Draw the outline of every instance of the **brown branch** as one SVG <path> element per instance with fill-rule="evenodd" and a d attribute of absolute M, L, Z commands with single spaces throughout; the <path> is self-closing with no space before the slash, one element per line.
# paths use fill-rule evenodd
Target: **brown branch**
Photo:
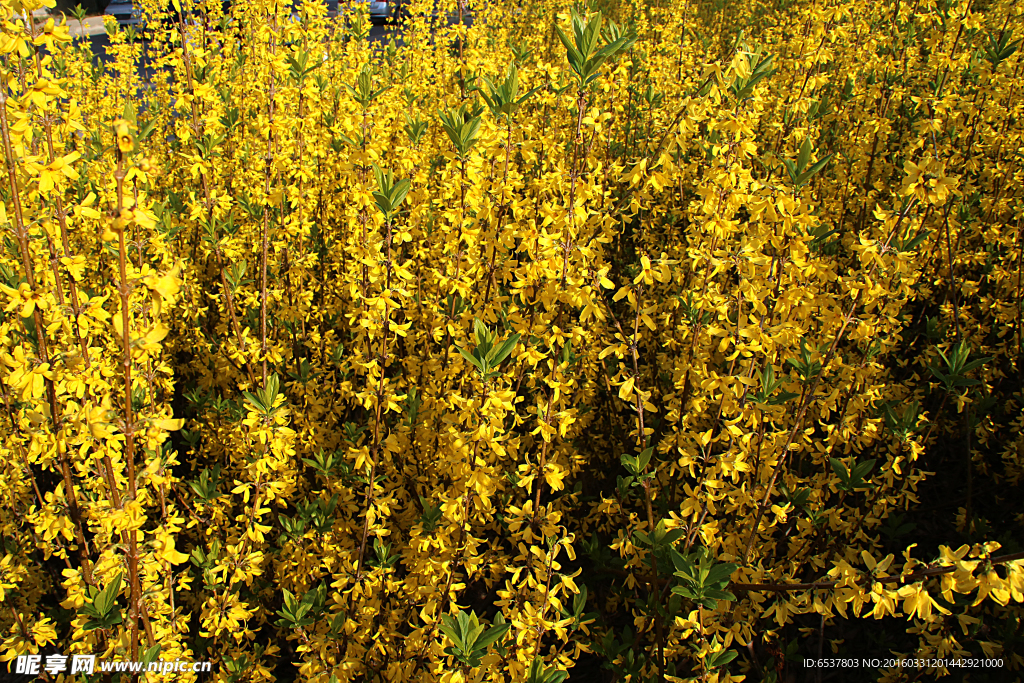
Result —
<path fill-rule="evenodd" d="M 730 583 L 729 588 L 733 590 L 776 592 L 784 592 L 833 588 L 839 585 L 842 581 L 820 581 L 822 582 L 799 583 Z M 908 582 L 939 575 L 950 573 L 956 570 L 956 565 L 946 566 L 930 567 L 926 569 L 908 574 L 873 578 L 872 580 L 881 583 L 893 583 Z M 986 559 L 981 557 L 970 561 L 987 561 L 993 565 L 1002 564 L 1017 560 L 1024 559 L 1024 551 Z"/>
<path fill-rule="evenodd" d="M 774 486 L 790 453 L 790 448 L 794 443 L 808 409 L 813 401 L 817 389 L 831 361 L 835 355 L 844 333 L 858 307 L 864 288 L 859 288 L 854 296 L 849 312 L 844 316 L 842 324 L 831 344 L 822 362 L 821 367 L 808 388 L 806 387 L 792 427 L 781 455 L 773 469 L 773 473 L 764 496 L 757 509 L 752 529 L 748 538 L 744 555 L 744 562 L 748 561 L 756 538 L 760 522 L 769 506 Z M 881 253 L 885 253 L 903 221 L 917 202 L 916 198 L 911 198 L 901 212 L 894 226 L 882 247 Z M 871 279 L 878 267 L 877 261 L 869 271 L 865 279 Z"/>

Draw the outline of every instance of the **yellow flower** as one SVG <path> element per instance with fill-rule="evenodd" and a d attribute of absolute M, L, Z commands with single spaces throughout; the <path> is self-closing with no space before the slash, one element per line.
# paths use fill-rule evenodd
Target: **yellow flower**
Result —
<path fill-rule="evenodd" d="M 182 265 L 178 264 L 170 271 L 162 275 L 150 274 L 143 278 L 143 283 L 152 293 L 154 304 L 154 314 L 159 316 L 164 304 L 173 304 L 180 291 L 181 280 L 179 276 Z"/>
<path fill-rule="evenodd" d="M 90 192 L 84 201 L 74 207 L 74 212 L 76 216 L 83 216 L 92 219 L 97 219 L 101 217 L 100 212 L 93 208 L 97 198 L 96 193 Z"/>
<path fill-rule="evenodd" d="M 143 337 L 133 339 L 131 343 L 134 348 L 132 354 L 134 358 L 142 358 L 149 354 L 157 354 L 160 350 L 160 342 L 166 337 L 170 330 L 167 326 L 162 323 L 157 323 Z M 119 317 L 115 317 L 115 321 L 119 320 Z"/>
<path fill-rule="evenodd" d="M 109 398 L 105 396 L 102 403 L 97 406 L 83 408 L 82 419 L 88 426 L 89 432 L 93 439 L 100 440 L 107 439 L 113 436 L 113 431 L 108 420 L 112 410 L 109 402 Z"/>
<path fill-rule="evenodd" d="M 61 264 L 65 266 L 72 278 L 77 282 L 81 282 L 86 264 L 85 256 L 79 255 L 72 257 L 62 257 L 60 260 Z"/>
<path fill-rule="evenodd" d="M 902 192 L 904 196 L 915 194 L 920 200 L 929 204 L 940 205 L 944 203 L 950 191 L 954 190 L 958 184 L 958 179 L 946 176 L 945 171 L 945 162 L 940 162 L 930 156 L 918 163 L 907 161 L 903 164 L 906 175 Z"/>
<path fill-rule="evenodd" d="M 547 463 L 544 468 L 544 476 L 547 483 L 553 491 L 561 491 L 564 487 L 563 480 L 569 473 L 558 465 L 553 463 Z"/>
<path fill-rule="evenodd" d="M 119 119 L 114 122 L 114 130 L 117 142 L 118 148 L 122 153 L 128 153 L 132 151 L 134 147 L 134 139 L 131 133 L 129 122 L 123 119 Z"/>
<path fill-rule="evenodd" d="M 173 565 L 183 563 L 189 560 L 189 556 L 176 550 L 174 537 L 163 527 L 160 527 L 154 534 L 153 544 L 154 550 L 160 559 Z"/>
<path fill-rule="evenodd" d="M 10 301 L 5 308 L 5 312 L 10 312 L 16 308 L 20 307 L 20 315 L 25 318 L 32 316 L 37 306 L 44 310 L 48 308 L 50 304 L 48 295 L 32 291 L 27 283 L 22 282 L 16 290 L 1 284 L 0 285 L 0 291 L 2 291 L 10 297 Z"/>
<path fill-rule="evenodd" d="M 56 629 L 49 617 L 43 617 L 33 624 L 31 628 L 32 637 L 36 645 L 42 646 L 56 641 Z"/>
<path fill-rule="evenodd" d="M 934 607 L 944 614 L 950 614 L 950 612 L 934 601 L 920 582 L 915 584 L 903 586 L 898 590 L 899 597 L 903 599 L 903 610 L 909 619 L 915 617 L 926 621 L 930 619 Z"/>
<path fill-rule="evenodd" d="M 27 402 L 42 396 L 45 388 L 45 381 L 55 379 L 54 373 L 50 371 L 50 363 L 37 363 L 27 359 L 23 348 L 19 346 L 15 348 L 13 357 L 8 356 L 5 360 L 6 364 L 14 369 L 8 379 L 9 384 L 16 388 L 21 390 L 21 400 Z"/>

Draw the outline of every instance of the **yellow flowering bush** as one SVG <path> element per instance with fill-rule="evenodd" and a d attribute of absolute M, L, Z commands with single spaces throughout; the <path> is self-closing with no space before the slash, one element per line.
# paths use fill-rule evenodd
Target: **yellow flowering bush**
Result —
<path fill-rule="evenodd" d="M 804 658 L 880 658 L 879 681 L 943 677 L 966 659 L 991 661 L 990 675 L 1020 676 L 1024 571 L 1016 490 L 1024 473 L 1024 293 L 1022 289 L 1020 13 L 1009 0 L 676 2 L 408 2 L 399 41 L 372 42 L 364 4 L 344 0 L 336 19 L 319 3 L 283 3 L 143 2 L 145 35 L 110 26 L 109 64 L 101 65 L 64 20 L 32 18 L 49 0 L 2 0 L 0 116 L 6 173 L 0 184 L 0 392 L 3 398 L 0 486 L 0 661 L 53 650 L 111 659 L 212 661 L 216 681 L 411 681 L 776 681 L 804 674 Z"/>

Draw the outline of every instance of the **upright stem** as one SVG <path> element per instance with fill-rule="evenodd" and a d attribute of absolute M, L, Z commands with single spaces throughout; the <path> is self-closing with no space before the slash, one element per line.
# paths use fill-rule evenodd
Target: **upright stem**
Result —
<path fill-rule="evenodd" d="M 457 284 L 461 271 L 461 257 L 462 249 L 461 247 L 463 228 L 466 218 L 466 203 L 465 199 L 466 181 L 466 161 L 465 156 L 461 156 L 460 177 L 460 221 L 457 233 L 457 242 L 455 248 L 455 274 L 454 279 Z M 451 339 L 451 333 L 447 331 L 444 346 L 444 355 L 442 359 L 442 365 L 445 370 L 446 368 Z M 453 292 L 452 299 L 452 303 L 449 310 L 448 318 L 454 318 L 456 301 L 455 297 L 458 292 Z"/>
<path fill-rule="evenodd" d="M 962 336 L 959 317 L 958 294 L 957 290 L 949 228 L 948 220 L 949 208 L 952 204 L 950 203 L 945 213 L 944 219 L 944 223 L 950 279 L 947 285 L 947 291 L 953 302 L 956 333 L 958 342 L 962 341 Z"/>
<path fill-rule="evenodd" d="M 366 550 L 370 533 L 370 515 L 375 495 L 376 472 L 380 456 L 380 445 L 383 440 L 381 430 L 382 407 L 385 403 L 386 377 L 385 373 L 388 354 L 388 346 L 390 306 L 389 296 L 391 288 L 393 267 L 392 258 L 392 220 L 390 214 L 386 219 L 387 270 L 385 296 L 384 333 L 381 345 L 378 386 L 377 385 L 373 444 L 370 453 L 370 469 L 365 500 L 364 523 L 361 538 L 355 580 L 362 581 Z M 354 606 L 354 591 L 349 596 L 347 608 L 347 618 L 351 619 L 351 611 Z M 348 634 L 346 633 L 344 647 L 347 646 Z"/>
<path fill-rule="evenodd" d="M 385 298 L 384 334 L 381 349 L 374 430 L 374 442 L 371 450 L 369 483 L 366 495 L 366 511 L 357 566 L 357 580 L 361 577 L 369 531 L 370 508 L 373 503 L 376 471 L 379 457 L 379 445 L 382 441 L 381 428 L 381 407 L 386 386 L 386 378 L 385 374 L 387 355 L 387 346 L 389 330 L 390 301 L 387 296 L 390 292 L 392 268 L 392 221 L 388 216 L 386 228 L 387 232 L 386 244 L 388 252 Z"/>
<path fill-rule="evenodd" d="M 579 152 L 582 124 L 588 99 L 586 91 L 580 89 L 577 96 L 577 118 L 574 135 L 570 185 L 569 205 L 567 225 L 569 229 L 569 239 L 565 238 L 564 230 L 561 244 L 563 252 L 563 263 L 561 279 L 561 288 L 564 292 L 566 283 L 568 260 L 572 242 L 574 242 L 576 237 L 575 210 L 576 186 L 579 173 Z"/>
<path fill-rule="evenodd" d="M 79 556 L 84 578 L 91 584 L 92 576 L 88 547 L 84 534 L 82 518 L 75 491 L 66 448 L 63 441 L 63 422 L 53 379 L 44 376 L 45 387 L 53 428 L 53 432 L 58 444 L 58 452 L 68 509 L 77 534 Z M 21 200 L 18 188 L 15 157 L 11 142 L 6 107 L 8 98 L 6 83 L 0 89 L 0 128 L 2 132 L 9 184 L 14 212 L 14 229 L 27 282 L 34 299 L 41 297 L 42 293 L 36 283 L 27 228 L 24 222 Z M 35 306 L 33 311 L 39 359 L 42 364 L 50 364 L 45 334 L 45 327 L 40 306 Z"/>
<path fill-rule="evenodd" d="M 492 253 L 488 270 L 488 277 L 486 286 L 484 308 L 489 304 L 491 285 L 494 280 L 494 266 L 497 249 L 505 216 L 508 210 L 508 203 L 503 203 L 500 210 L 496 234 L 495 235 L 495 244 L 492 245 Z M 512 120 L 510 115 L 507 121 L 507 136 L 503 175 L 503 191 L 508 178 L 508 171 L 512 141 Z"/>
<path fill-rule="evenodd" d="M 263 386 L 266 386 L 268 376 L 266 319 L 267 313 L 267 271 L 268 249 L 269 214 L 270 209 L 269 204 L 264 207 L 261 235 L 261 257 L 260 312 L 260 332 Z M 273 146 L 275 138 L 273 130 L 273 125 L 275 109 L 274 97 L 275 93 L 275 80 L 272 69 L 268 104 L 269 122 L 268 146 L 266 158 L 265 183 L 265 193 L 269 196 L 271 185 L 271 172 L 273 161 Z M 274 41 L 271 39 L 271 53 L 273 54 Z"/>
<path fill-rule="evenodd" d="M 132 402 L 132 365 L 130 335 L 129 294 L 131 290 L 127 276 L 127 258 L 125 238 L 126 221 L 121 216 L 123 209 L 123 182 L 126 174 L 123 153 L 118 150 L 118 161 L 115 173 L 116 189 L 115 230 L 118 236 L 119 293 L 121 306 L 122 346 L 122 365 L 124 384 L 124 413 L 125 457 L 127 466 L 128 492 L 130 500 L 137 500 L 134 433 L 135 425 Z M 128 531 L 129 551 L 128 555 L 130 588 L 131 594 L 129 609 L 131 644 L 131 658 L 137 661 L 139 645 L 139 614 L 141 602 L 141 587 L 139 578 L 137 532 L 134 528 Z"/>
<path fill-rule="evenodd" d="M 1018 250 L 1017 261 L 1017 274 L 1016 293 L 1015 300 L 1018 301 L 1016 315 L 1016 332 L 1018 352 L 1017 357 L 1018 371 L 1024 374 L 1024 329 L 1022 329 L 1022 317 L 1024 317 L 1024 297 L 1022 297 L 1022 285 L 1024 285 L 1024 240 L 1021 239 L 1024 234 L 1024 230 L 1019 219 L 1018 220 L 1016 241 Z"/>
<path fill-rule="evenodd" d="M 197 139 L 201 139 L 203 130 L 198 100 L 195 94 L 194 79 L 190 54 L 188 48 L 188 42 L 185 35 L 184 19 L 181 12 L 179 12 L 177 26 L 182 44 L 182 51 L 188 87 L 190 95 L 193 133 Z M 213 204 L 209 186 L 209 181 L 205 169 L 201 169 L 200 174 L 202 181 L 208 222 L 212 218 Z M 193 234 L 192 253 L 192 261 L 195 262 L 197 249 L 199 241 L 199 228 L 197 223 Z"/>

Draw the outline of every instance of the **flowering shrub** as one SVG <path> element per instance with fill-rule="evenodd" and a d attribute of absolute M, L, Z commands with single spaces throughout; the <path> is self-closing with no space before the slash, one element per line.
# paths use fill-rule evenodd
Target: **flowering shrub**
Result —
<path fill-rule="evenodd" d="M 473 2 L 471 8 L 410 0 L 400 45 L 368 42 L 369 22 L 358 3 L 333 20 L 319 4 L 238 3 L 227 17 L 220 3 L 173 2 L 170 26 L 146 37 L 111 28 L 111 64 L 103 68 L 65 22 L 25 20 L 39 0 L 3 0 L 1 119 L 6 168 L 0 191 L 5 250 L 0 255 L 0 389 L 4 397 L 0 581 L 2 661 L 49 648 L 127 659 L 212 660 L 218 681 L 528 681 L 595 680 L 601 665 L 618 680 L 778 680 L 803 657 L 1003 658 L 1000 674 L 1019 675 L 1024 569 L 1015 488 L 1024 472 L 1022 237 L 1018 15 L 1012 2 L 807 2 L 594 4 Z M 944 663 L 884 669 L 884 681 L 948 674 Z M 857 620 L 879 620 L 886 640 L 871 640 Z M 154 27 L 169 13 L 156 1 L 144 5 Z"/>

